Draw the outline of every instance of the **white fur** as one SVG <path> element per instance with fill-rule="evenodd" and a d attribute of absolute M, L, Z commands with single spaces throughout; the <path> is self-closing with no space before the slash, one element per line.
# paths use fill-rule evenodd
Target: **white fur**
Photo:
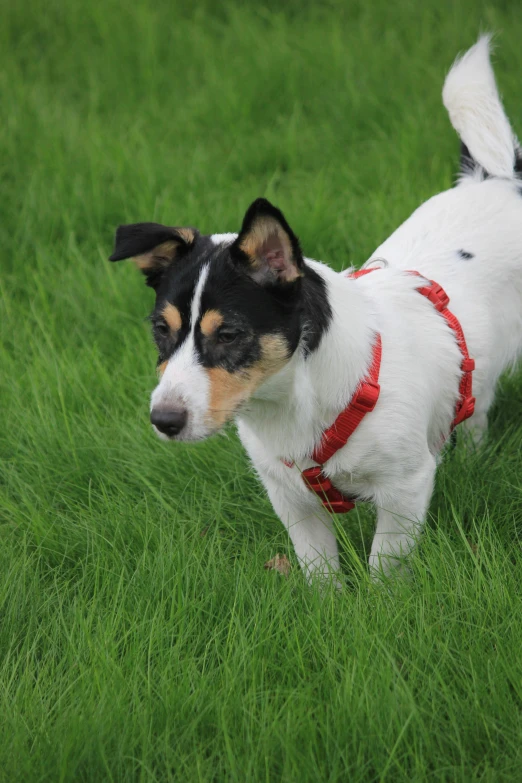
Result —
<path fill-rule="evenodd" d="M 337 546 L 332 521 L 313 493 L 305 487 L 299 471 L 313 464 L 309 457 L 321 434 L 348 402 L 369 365 L 374 334 L 379 331 L 382 337 L 381 395 L 375 410 L 367 416 L 346 445 L 324 467 L 337 488 L 373 502 L 377 508 L 377 527 L 369 561 L 373 570 L 386 569 L 409 551 L 424 520 L 432 492 L 437 457 L 444 437 L 448 434 L 458 395 L 461 355 L 452 330 L 432 305 L 415 290 L 420 280 L 406 273 L 411 268 L 442 285 L 450 297 L 450 308 L 462 324 L 471 356 L 477 360 L 472 389 L 477 401 L 475 415 L 462 426 L 478 441 L 485 429 L 497 379 L 522 353 L 522 196 L 513 172 L 516 139 L 502 110 L 488 58 L 487 36 L 455 63 L 446 80 L 443 97 L 453 123 L 477 162 L 494 177 L 479 182 L 472 171 L 458 186 L 427 201 L 376 251 L 367 264 L 384 257 L 389 265 L 355 281 L 319 263 L 307 261 L 325 280 L 334 317 L 317 351 L 305 359 L 298 351 L 286 367 L 261 387 L 238 418 L 239 434 L 268 492 L 275 509 L 289 531 L 297 555 L 308 575 L 338 568 Z M 459 249 L 475 254 L 471 260 L 459 258 Z M 292 469 L 282 464 L 281 458 L 297 462 Z"/>
<path fill-rule="evenodd" d="M 467 52 L 455 62 L 447 77 L 443 90 L 443 102 L 449 114 L 452 123 L 471 153 L 473 158 L 492 176 L 512 178 L 516 150 L 518 144 L 502 106 L 490 61 L 489 52 L 491 36 L 485 35 Z"/>
<path fill-rule="evenodd" d="M 215 234 L 210 237 L 214 245 L 218 246 L 221 245 L 227 245 L 231 244 L 237 238 L 237 234 L 233 233 L 223 233 L 221 234 Z"/>

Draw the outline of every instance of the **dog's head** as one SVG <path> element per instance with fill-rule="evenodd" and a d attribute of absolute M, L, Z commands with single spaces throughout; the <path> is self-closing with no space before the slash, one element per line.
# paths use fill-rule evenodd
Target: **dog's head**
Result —
<path fill-rule="evenodd" d="M 156 300 L 151 319 L 154 339 L 158 349 L 159 383 L 151 396 L 151 422 L 162 439 L 195 440 L 205 438 L 220 429 L 268 379 L 283 369 L 301 344 L 305 350 L 314 350 L 328 322 L 328 307 L 322 279 L 304 262 L 298 240 L 280 211 L 264 199 L 257 199 L 246 212 L 240 233 L 204 236 L 193 228 L 174 228 L 152 223 L 119 226 L 111 261 L 132 258 L 146 277 L 146 283 L 155 290 Z"/>

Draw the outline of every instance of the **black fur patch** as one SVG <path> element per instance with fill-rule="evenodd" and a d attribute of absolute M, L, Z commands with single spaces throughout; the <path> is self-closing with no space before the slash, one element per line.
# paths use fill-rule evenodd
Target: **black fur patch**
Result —
<path fill-rule="evenodd" d="M 325 281 L 317 273 L 305 265 L 305 275 L 302 284 L 302 329 L 303 333 L 302 342 L 305 357 L 317 349 L 323 335 L 327 332 L 332 319 L 332 312 L 327 293 Z"/>
<path fill-rule="evenodd" d="M 489 173 L 473 158 L 466 144 L 461 140 L 460 161 L 460 169 L 462 174 L 470 174 L 479 168 L 482 172 L 484 179 L 486 179 L 490 177 Z"/>
<path fill-rule="evenodd" d="M 268 215 L 290 239 L 293 256 L 300 273 L 295 279 L 285 280 L 275 275 L 255 279 L 245 254 L 238 247 L 242 235 L 231 245 L 215 245 L 210 236 L 202 236 L 194 229 L 181 229 L 150 223 L 122 226 L 117 230 L 115 246 L 111 262 L 152 252 L 148 265 L 140 267 L 156 294 L 156 303 L 151 317 L 153 336 L 159 352 L 158 365 L 168 360 L 185 341 L 191 329 L 191 304 L 203 267 L 209 267 L 200 302 L 199 319 L 209 310 L 217 310 L 224 320 L 212 334 L 204 335 L 197 324 L 194 334 L 195 346 L 204 367 L 220 367 L 230 372 L 248 368 L 261 358 L 263 337 L 277 337 L 279 349 L 287 347 L 288 359 L 299 347 L 305 356 L 316 350 L 331 321 L 332 313 L 324 280 L 304 262 L 298 241 L 281 212 L 264 199 L 259 199 L 248 209 L 243 222 L 243 231 L 257 215 Z M 181 328 L 173 331 L 165 322 L 163 311 L 168 302 L 176 307 L 181 315 Z M 168 258 L 154 256 L 154 248 L 174 239 L 179 245 L 174 263 Z"/>
<path fill-rule="evenodd" d="M 302 275 L 292 282 L 256 282 L 234 245 L 215 245 L 210 236 L 196 235 L 194 242 L 185 248 L 181 261 L 164 268 L 156 282 L 156 304 L 152 314 L 153 334 L 159 353 L 158 365 L 170 358 L 186 339 L 190 329 L 191 306 L 196 286 L 204 266 L 209 268 L 201 298 L 199 319 L 209 310 L 217 310 L 223 318 L 223 322 L 214 334 L 205 337 L 197 327 L 195 331 L 195 346 L 204 367 L 221 367 L 231 372 L 250 367 L 260 359 L 262 336 L 280 336 L 288 347 L 288 358 L 300 348 L 306 357 L 317 348 L 332 319 L 332 313 L 324 280 L 300 258 L 299 263 Z M 162 310 L 168 302 L 180 310 L 182 325 L 175 337 L 163 327 Z M 291 234 L 294 248 L 299 249 L 298 238 Z M 288 225 L 284 220 L 284 228 L 290 232 Z"/>
<path fill-rule="evenodd" d="M 474 159 L 465 143 L 461 141 L 460 168 L 462 174 L 470 174 L 477 169 L 481 169 L 484 179 L 488 179 L 491 175 Z M 522 148 L 517 148 L 515 151 L 515 157 L 514 172 L 515 176 L 522 177 Z"/>
<path fill-rule="evenodd" d="M 136 259 L 145 254 L 151 254 L 143 264 L 137 263 L 146 278 L 146 284 L 155 289 L 158 285 L 165 267 L 169 265 L 175 258 L 179 260 L 191 245 L 196 237 L 197 233 L 195 229 L 170 227 L 154 223 L 139 223 L 119 226 L 116 232 L 114 252 L 108 260 L 113 261 L 118 261 L 130 258 Z M 155 256 L 154 249 L 170 242 L 172 247 L 161 250 Z"/>
<path fill-rule="evenodd" d="M 159 224 L 153 223 L 139 223 L 119 226 L 116 232 L 114 253 L 109 257 L 109 261 L 117 261 L 137 256 L 147 252 L 151 250 L 155 247 L 167 241 L 172 240 L 181 241 L 182 239 L 176 229 Z"/>
<path fill-rule="evenodd" d="M 474 254 L 470 252 L 466 251 L 462 249 L 457 250 L 459 257 L 465 260 L 469 260 L 474 258 Z"/>
<path fill-rule="evenodd" d="M 516 151 L 515 158 L 515 174 L 522 177 L 522 148 L 518 148 Z"/>

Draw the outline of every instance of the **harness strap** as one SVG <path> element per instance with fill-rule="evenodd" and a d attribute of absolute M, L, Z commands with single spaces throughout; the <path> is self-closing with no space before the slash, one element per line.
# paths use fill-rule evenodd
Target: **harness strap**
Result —
<path fill-rule="evenodd" d="M 345 513 L 353 509 L 355 505 L 354 498 L 345 495 L 334 487 L 330 479 L 324 474 L 323 466 L 335 453 L 345 445 L 364 417 L 374 409 L 380 395 L 380 386 L 378 382 L 382 355 L 382 342 L 380 334 L 377 334 L 372 353 L 372 360 L 368 374 L 359 385 L 348 405 L 338 416 L 332 425 L 323 434 L 321 442 L 312 455 L 312 459 L 319 464 L 302 471 L 302 477 L 309 489 L 317 495 L 326 509 L 331 513 Z M 441 286 L 432 280 L 427 284 L 416 289 L 430 301 L 447 322 L 455 334 L 457 342 L 463 357 L 461 364 L 462 375 L 459 386 L 459 399 L 456 405 L 455 416 L 451 424 L 450 432 L 460 423 L 471 416 L 474 411 L 475 399 L 472 395 L 472 373 L 475 368 L 475 361 L 470 357 L 462 328 L 459 321 L 447 308 L 449 297 Z M 356 279 L 379 269 L 369 268 L 350 273 L 350 277 Z M 294 464 L 282 460 L 289 468 Z M 421 276 L 418 272 L 412 271 L 411 274 Z"/>
<path fill-rule="evenodd" d="M 472 395 L 472 373 L 475 368 L 475 361 L 470 357 L 462 327 L 459 321 L 453 313 L 446 308 L 450 300 L 443 288 L 434 281 L 430 281 L 429 285 L 416 289 L 431 301 L 453 330 L 463 358 L 461 364 L 462 375 L 459 385 L 459 399 L 456 404 L 455 415 L 450 427 L 451 433 L 457 425 L 473 415 L 475 406 L 475 399 Z M 411 274 L 420 274 L 415 271 Z"/>
<path fill-rule="evenodd" d="M 342 411 L 331 426 L 323 434 L 321 442 L 312 455 L 312 459 L 319 464 L 323 464 L 331 458 L 336 451 L 343 447 L 366 415 L 374 409 L 380 394 L 380 386 L 378 382 L 382 355 L 382 341 L 379 333 L 373 347 L 371 366 L 367 376 L 359 385 L 347 407 Z"/>
<path fill-rule="evenodd" d="M 349 404 L 339 415 L 332 425 L 323 434 L 321 442 L 312 455 L 312 459 L 320 465 L 302 471 L 302 475 L 309 488 L 319 496 L 324 506 L 333 513 L 345 513 L 353 509 L 355 504 L 350 498 L 346 497 L 333 486 L 329 478 L 324 475 L 322 466 L 339 450 L 343 447 L 366 415 L 374 409 L 380 393 L 380 386 L 378 382 L 382 353 L 382 337 L 378 334 L 373 347 L 372 362 L 368 375 L 359 385 Z"/>

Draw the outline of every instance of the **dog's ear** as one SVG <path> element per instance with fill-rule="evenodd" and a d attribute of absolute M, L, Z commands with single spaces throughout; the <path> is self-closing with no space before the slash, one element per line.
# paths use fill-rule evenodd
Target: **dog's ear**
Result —
<path fill-rule="evenodd" d="M 240 233 L 230 249 L 233 258 L 246 268 L 251 277 L 257 282 L 263 285 L 291 284 L 302 276 L 304 263 L 298 239 L 289 226 L 281 211 L 265 199 L 259 198 L 250 206 L 245 215 Z"/>
<path fill-rule="evenodd" d="M 154 223 L 139 223 L 119 226 L 116 232 L 114 251 L 110 257 L 109 261 L 117 261 L 127 259 L 132 259 L 140 270 L 146 275 L 148 285 L 155 287 L 164 270 L 177 258 L 181 256 L 193 244 L 198 232 L 192 228 L 176 228 Z"/>

